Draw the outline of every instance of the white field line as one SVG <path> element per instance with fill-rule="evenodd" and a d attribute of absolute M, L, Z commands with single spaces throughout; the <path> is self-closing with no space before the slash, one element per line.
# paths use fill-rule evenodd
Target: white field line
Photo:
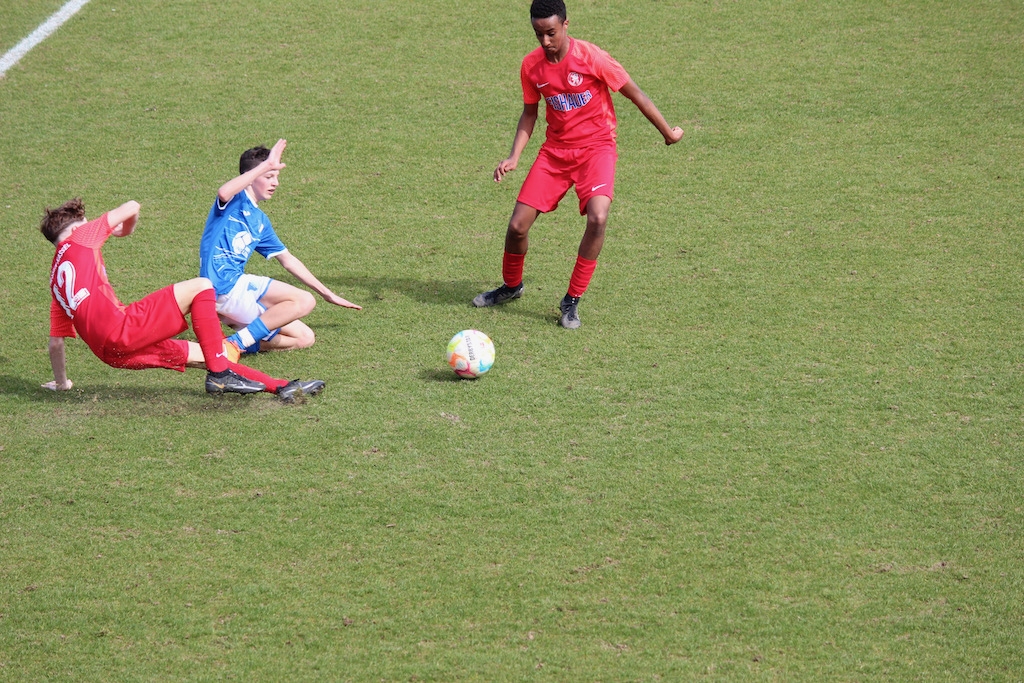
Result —
<path fill-rule="evenodd" d="M 69 0 L 65 5 L 14 47 L 0 58 L 0 77 L 4 76 L 8 70 L 12 67 L 26 54 L 33 48 L 53 33 L 64 23 L 80 10 L 90 0 Z"/>

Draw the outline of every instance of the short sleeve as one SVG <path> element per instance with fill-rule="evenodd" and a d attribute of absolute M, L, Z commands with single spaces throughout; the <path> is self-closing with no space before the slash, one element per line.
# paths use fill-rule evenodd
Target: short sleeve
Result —
<path fill-rule="evenodd" d="M 276 234 L 272 227 L 268 226 L 260 236 L 259 243 L 254 250 L 266 259 L 272 258 L 288 251 L 286 247 Z"/>
<path fill-rule="evenodd" d="M 76 337 L 72 321 L 67 315 L 57 302 L 53 299 L 51 293 L 50 322 L 50 337 Z"/>
<path fill-rule="evenodd" d="M 535 84 L 529 74 L 530 65 L 534 62 L 531 59 L 532 53 L 522 61 L 520 73 L 524 104 L 538 104 L 541 98 L 541 95 Z"/>
<path fill-rule="evenodd" d="M 226 203 L 222 205 L 220 199 L 219 194 L 215 198 L 211 211 L 212 216 L 220 217 L 226 212 L 228 207 L 237 197 L 237 195 Z"/>
<path fill-rule="evenodd" d="M 595 75 L 608 86 L 611 91 L 617 92 L 630 81 L 630 77 L 625 68 L 605 51 L 592 44 L 579 41 L 581 50 L 585 58 L 593 66 Z"/>
<path fill-rule="evenodd" d="M 100 218 L 86 223 L 76 228 L 69 239 L 69 241 L 87 248 L 93 249 L 102 247 L 111 234 L 113 229 L 109 223 L 107 213 L 104 213 Z"/>

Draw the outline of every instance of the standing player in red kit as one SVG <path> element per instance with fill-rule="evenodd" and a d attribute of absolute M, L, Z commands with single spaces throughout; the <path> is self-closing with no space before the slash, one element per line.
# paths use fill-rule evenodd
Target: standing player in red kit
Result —
<path fill-rule="evenodd" d="M 55 209 L 47 209 L 40 226 L 41 232 L 56 248 L 50 276 L 51 302 L 51 325 L 49 351 L 54 380 L 42 386 L 54 390 L 69 390 L 73 385 L 67 377 L 64 338 L 78 334 L 100 360 L 112 367 L 130 369 L 162 368 L 184 371 L 186 367 L 207 368 L 206 391 L 210 393 L 252 393 L 266 390 L 289 402 L 299 395 L 318 393 L 325 384 L 321 381 L 278 380 L 245 366 L 229 362 L 224 352 L 223 338 L 212 283 L 204 277 L 173 284 L 127 306 L 120 302 L 108 281 L 102 248 L 109 236 L 124 237 L 134 232 L 140 207 L 137 202 L 130 201 L 88 222 L 81 199 L 74 199 Z M 186 314 L 190 314 L 198 343 L 172 338 L 187 329 Z"/>
<path fill-rule="evenodd" d="M 588 219 L 566 295 L 560 303 L 560 325 L 571 330 L 580 326 L 577 307 L 591 280 L 604 240 L 609 210 L 613 198 L 616 160 L 616 119 L 610 91 L 617 91 L 633 102 L 663 136 L 666 146 L 676 143 L 684 136 L 681 127 L 670 127 L 654 103 L 637 86 L 620 64 L 595 45 L 569 37 L 566 9 L 563 0 L 534 0 L 530 9 L 531 21 L 540 46 L 525 57 L 520 70 L 524 104 L 509 157 L 499 164 L 493 174 L 496 182 L 515 169 L 535 127 L 540 99 L 545 100 L 546 138 L 519 194 L 507 229 L 502 267 L 503 285 L 477 296 L 472 303 L 478 307 L 499 305 L 523 295 L 522 273 L 528 246 L 528 233 L 539 214 L 553 211 L 572 185 L 576 186 L 580 213 Z"/>

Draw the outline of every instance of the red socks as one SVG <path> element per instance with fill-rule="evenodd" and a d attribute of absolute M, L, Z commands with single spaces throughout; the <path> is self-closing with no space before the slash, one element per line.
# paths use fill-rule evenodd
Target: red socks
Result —
<path fill-rule="evenodd" d="M 216 312 L 216 300 L 213 288 L 201 291 L 192 301 L 191 310 L 192 326 L 203 352 L 205 365 L 209 371 L 217 373 L 227 369 L 228 365 L 227 359 L 223 352 L 223 335 L 220 322 Z"/>
<path fill-rule="evenodd" d="M 287 380 L 276 379 L 251 367 L 229 362 L 223 351 L 223 337 L 220 322 L 216 312 L 216 301 L 213 288 L 202 291 L 193 298 L 191 309 L 192 325 L 204 355 L 204 361 L 208 371 L 215 373 L 230 370 L 245 378 L 263 383 L 271 393 L 276 393 L 278 389 L 288 384 Z"/>
<path fill-rule="evenodd" d="M 502 273 L 504 284 L 511 288 L 517 287 L 522 283 L 525 257 L 525 254 L 515 254 L 504 251 L 502 266 Z"/>
<path fill-rule="evenodd" d="M 581 297 L 588 287 L 598 262 L 578 256 L 569 282 L 568 295 L 575 297 Z M 518 286 L 522 283 L 525 258 L 525 254 L 515 254 L 504 251 L 502 266 L 502 276 L 505 285 L 513 288 Z"/>
<path fill-rule="evenodd" d="M 288 380 L 277 379 L 248 366 L 234 363 L 228 363 L 226 368 L 239 375 L 248 379 L 260 382 L 266 385 L 268 393 L 277 393 L 277 390 L 288 384 Z"/>
<path fill-rule="evenodd" d="M 592 260 L 577 256 L 576 263 L 571 276 L 567 293 L 573 297 L 579 297 L 583 295 L 587 288 L 591 280 L 597 264 L 597 260 Z"/>

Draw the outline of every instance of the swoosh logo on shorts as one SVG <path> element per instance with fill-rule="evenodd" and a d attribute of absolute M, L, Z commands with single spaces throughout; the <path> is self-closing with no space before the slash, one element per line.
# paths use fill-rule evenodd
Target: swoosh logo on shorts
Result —
<path fill-rule="evenodd" d="M 592 187 L 591 190 L 593 192 L 607 185 L 607 183 L 603 183 Z"/>

